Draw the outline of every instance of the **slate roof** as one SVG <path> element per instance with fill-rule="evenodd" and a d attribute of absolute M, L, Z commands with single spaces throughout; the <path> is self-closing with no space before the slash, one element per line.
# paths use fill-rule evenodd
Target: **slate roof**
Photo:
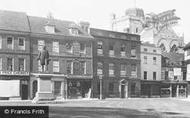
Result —
<path fill-rule="evenodd" d="M 22 12 L 5 11 L 4 11 L 0 10 L 0 29 L 8 30 L 12 30 L 26 32 L 30 32 L 30 30 L 27 17 L 26 13 Z"/>
<path fill-rule="evenodd" d="M 0 10 L 0 29 L 7 30 L 19 31 L 24 32 L 38 33 L 49 34 L 49 33 L 45 31 L 45 27 L 47 24 L 55 26 L 55 35 L 57 34 L 67 36 L 72 36 L 74 35 L 70 34 L 69 28 L 74 28 L 78 29 L 79 33 L 80 34 L 75 36 L 85 36 L 89 37 L 90 35 L 82 29 L 79 25 L 74 22 L 70 21 L 66 21 L 62 20 L 45 18 L 45 17 L 28 16 L 26 13 L 22 12 L 4 11 Z"/>

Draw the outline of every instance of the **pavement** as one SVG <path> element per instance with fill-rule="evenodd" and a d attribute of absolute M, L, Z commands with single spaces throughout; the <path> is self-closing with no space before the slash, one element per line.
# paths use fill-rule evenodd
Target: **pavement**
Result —
<path fill-rule="evenodd" d="M 66 100 L 59 102 L 46 102 L 38 104 L 33 104 L 31 100 L 19 101 L 0 101 L 0 105 L 4 106 L 13 105 L 27 105 L 25 106 L 36 105 L 43 106 L 43 105 L 47 106 L 48 105 L 50 110 L 49 114 L 50 118 L 104 118 L 190 118 L 190 99 L 166 98 L 135 98 L 125 99 L 116 98 L 112 99 L 106 99 L 102 100 L 94 99 L 74 99 Z"/>

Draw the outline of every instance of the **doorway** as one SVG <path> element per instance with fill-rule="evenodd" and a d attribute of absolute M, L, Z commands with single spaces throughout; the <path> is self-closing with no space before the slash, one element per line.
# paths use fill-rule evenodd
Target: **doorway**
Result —
<path fill-rule="evenodd" d="M 33 85 L 32 94 L 32 98 L 34 98 L 36 94 L 38 88 L 37 87 L 37 80 L 33 81 L 32 87 Z"/>
<path fill-rule="evenodd" d="M 121 87 L 121 98 L 125 98 L 125 85 L 122 84 Z"/>
<path fill-rule="evenodd" d="M 22 81 L 21 84 L 21 99 L 23 100 L 27 100 L 28 98 L 28 82 L 26 81 Z"/>

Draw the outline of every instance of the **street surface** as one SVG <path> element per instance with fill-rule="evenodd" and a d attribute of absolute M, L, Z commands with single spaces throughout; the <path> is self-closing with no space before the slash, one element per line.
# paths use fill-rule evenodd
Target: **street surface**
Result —
<path fill-rule="evenodd" d="M 58 104 L 53 103 L 43 104 L 33 104 L 30 102 L 11 102 L 13 103 L 5 102 L 1 102 L 0 100 L 0 105 L 49 105 L 49 111 L 50 109 L 49 117 L 52 118 L 190 118 L 190 99 L 189 101 L 185 100 L 171 98 L 133 98 L 129 99 L 116 99 L 94 100 L 68 100 L 62 103 Z"/>

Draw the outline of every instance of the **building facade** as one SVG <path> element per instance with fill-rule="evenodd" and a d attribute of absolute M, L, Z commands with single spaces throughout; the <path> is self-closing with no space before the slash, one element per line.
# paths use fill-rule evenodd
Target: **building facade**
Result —
<path fill-rule="evenodd" d="M 29 20 L 31 28 L 31 32 L 30 36 L 31 40 L 31 59 L 32 57 L 31 64 L 32 62 L 31 69 L 31 97 L 38 99 L 61 99 L 84 98 L 91 97 L 91 89 L 93 76 L 92 65 L 92 46 L 93 38 L 89 35 L 87 29 L 83 29 L 77 24 L 73 22 L 67 21 L 63 21 L 55 19 L 49 18 L 45 18 L 33 17 L 29 16 Z M 50 55 L 50 59 L 48 73 L 43 73 L 41 67 L 41 66 L 37 60 L 37 55 L 44 45 L 46 46 L 48 51 Z M 86 25 L 82 27 L 85 28 Z M 85 23 L 81 24 L 82 25 Z"/>
<path fill-rule="evenodd" d="M 130 97 L 136 97 L 140 96 L 140 37 L 139 35 L 135 35 L 124 33 L 99 29 L 91 28 L 89 33 L 93 36 L 95 41 L 93 49 L 93 73 L 94 77 L 93 82 L 93 97 L 97 98 L 98 97 L 100 96 L 101 88 L 102 86 L 102 93 L 104 98 L 117 97 L 125 98 Z"/>
<path fill-rule="evenodd" d="M 157 47 L 153 44 L 146 42 L 141 44 L 141 97 L 160 97 L 160 91 L 161 73 L 161 49 Z"/>
<path fill-rule="evenodd" d="M 188 43 L 184 48 L 185 53 L 184 54 L 184 59 L 186 67 L 186 80 L 188 83 L 187 92 L 188 98 L 190 94 L 190 43 Z"/>
<path fill-rule="evenodd" d="M 29 77 L 30 71 L 30 41 L 28 24 L 25 13 L 21 13 L 4 11 L 0 11 L 0 15 L 1 19 L 0 24 L 0 98 L 3 99 L 29 99 L 29 94 L 30 84 L 29 86 L 30 80 L 30 75 Z"/>
<path fill-rule="evenodd" d="M 187 89 L 186 72 L 186 66 L 184 62 L 184 56 L 183 54 L 171 53 L 162 53 L 162 75 L 161 92 L 161 97 L 186 97 L 187 95 Z"/>

